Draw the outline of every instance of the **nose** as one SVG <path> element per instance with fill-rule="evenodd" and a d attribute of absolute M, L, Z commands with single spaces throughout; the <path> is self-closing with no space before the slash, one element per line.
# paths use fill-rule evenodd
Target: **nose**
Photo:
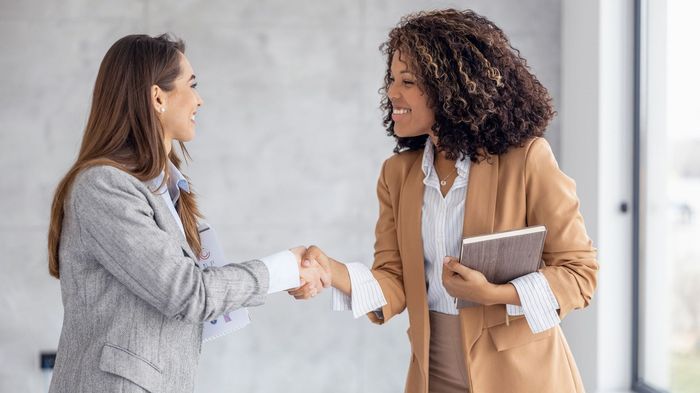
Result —
<path fill-rule="evenodd" d="M 200 94 L 197 91 L 197 107 L 201 107 L 204 103 L 204 102 Z"/>
<path fill-rule="evenodd" d="M 398 89 L 394 86 L 396 85 L 395 81 L 389 82 L 387 90 L 387 95 L 390 100 L 396 100 L 401 97 L 400 96 Z"/>

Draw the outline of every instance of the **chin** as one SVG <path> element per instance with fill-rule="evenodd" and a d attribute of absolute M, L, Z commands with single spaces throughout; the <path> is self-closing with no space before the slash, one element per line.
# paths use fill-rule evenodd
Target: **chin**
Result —
<path fill-rule="evenodd" d="M 399 129 L 397 129 L 395 125 L 394 128 L 394 134 L 399 137 L 404 138 L 411 137 L 415 137 L 427 134 L 426 132 L 416 131 L 410 131 Z"/>
<path fill-rule="evenodd" d="M 179 136 L 177 138 L 173 138 L 180 142 L 189 142 L 193 140 L 195 136 L 195 132 L 193 129 L 192 131 Z"/>

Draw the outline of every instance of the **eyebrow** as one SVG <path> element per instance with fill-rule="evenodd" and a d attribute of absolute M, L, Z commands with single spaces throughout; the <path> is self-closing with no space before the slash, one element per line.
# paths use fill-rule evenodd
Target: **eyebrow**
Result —
<path fill-rule="evenodd" d="M 192 74 L 188 81 L 191 81 L 195 79 L 197 77 L 193 74 Z"/>

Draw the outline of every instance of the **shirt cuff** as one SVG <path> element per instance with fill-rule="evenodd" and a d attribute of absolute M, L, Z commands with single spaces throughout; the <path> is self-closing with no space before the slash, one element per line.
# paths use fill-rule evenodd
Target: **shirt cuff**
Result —
<path fill-rule="evenodd" d="M 332 296 L 332 311 L 348 311 L 352 310 L 352 306 L 351 299 L 350 295 L 348 295 L 337 289 L 333 287 L 331 288 Z"/>
<path fill-rule="evenodd" d="M 351 306 L 354 318 L 358 318 L 370 312 L 379 309 L 387 303 L 380 286 L 378 282 L 374 277 L 368 267 L 361 263 L 350 263 L 346 265 L 350 278 L 352 291 L 351 296 Z"/>
<path fill-rule="evenodd" d="M 538 333 L 549 329 L 561 323 L 557 311 L 559 305 L 552 290 L 543 274 L 539 272 L 534 272 L 511 281 L 517 291 L 522 306 L 512 305 L 506 305 L 507 313 L 512 316 L 519 315 L 524 315 L 530 328 L 533 333 Z"/>
<path fill-rule="evenodd" d="M 290 250 L 286 250 L 260 259 L 266 266 L 269 272 L 269 285 L 268 294 L 290 289 L 295 288 L 300 286 L 300 273 L 296 257 Z"/>

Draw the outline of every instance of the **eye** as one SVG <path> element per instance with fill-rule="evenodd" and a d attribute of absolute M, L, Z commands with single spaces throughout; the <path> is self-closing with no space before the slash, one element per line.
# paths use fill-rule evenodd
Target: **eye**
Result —
<path fill-rule="evenodd" d="M 198 84 L 199 83 L 193 83 L 191 86 L 191 88 L 196 89 Z"/>
<path fill-rule="evenodd" d="M 416 84 L 415 83 L 415 81 L 409 80 L 405 80 L 404 79 L 403 84 L 408 86 Z"/>

